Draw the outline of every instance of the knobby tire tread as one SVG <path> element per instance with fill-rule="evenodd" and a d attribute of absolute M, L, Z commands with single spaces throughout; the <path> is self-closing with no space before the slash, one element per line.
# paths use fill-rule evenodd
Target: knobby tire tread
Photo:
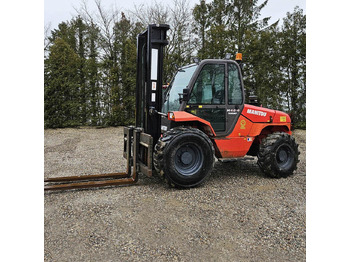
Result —
<path fill-rule="evenodd" d="M 286 133 L 282 132 L 276 132 L 269 135 L 263 139 L 260 145 L 258 155 L 258 165 L 263 172 L 269 177 L 276 178 L 287 177 L 293 174 L 293 173 L 297 168 L 297 164 L 299 161 L 298 157 L 300 153 L 298 149 L 298 145 L 295 140 L 295 138 Z M 290 145 L 294 152 L 295 157 L 291 170 L 286 170 L 280 171 L 274 164 L 275 152 L 274 152 L 276 144 L 281 144 L 286 143 Z"/>
<path fill-rule="evenodd" d="M 190 134 L 195 134 L 200 136 L 205 139 L 208 144 L 210 145 L 213 156 L 214 154 L 214 147 L 210 139 L 203 132 L 195 128 L 187 127 L 181 126 L 183 127 L 176 127 L 164 133 L 162 137 L 160 137 L 155 147 L 153 158 L 154 167 L 156 171 L 160 178 L 164 181 L 171 187 L 176 187 L 180 188 L 181 186 L 176 185 L 169 180 L 165 174 L 164 168 L 166 159 L 164 153 L 169 143 L 176 137 L 185 133 Z M 214 165 L 215 161 L 213 161 L 212 168 Z"/>

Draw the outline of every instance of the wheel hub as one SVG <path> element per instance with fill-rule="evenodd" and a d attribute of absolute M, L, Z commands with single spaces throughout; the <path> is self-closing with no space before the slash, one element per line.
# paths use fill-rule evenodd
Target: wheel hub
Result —
<path fill-rule="evenodd" d="M 186 165 L 190 164 L 191 163 L 193 158 L 191 153 L 187 152 L 183 152 L 185 153 L 182 153 L 181 158 L 182 163 Z"/>
<path fill-rule="evenodd" d="M 285 162 L 287 160 L 288 156 L 287 152 L 283 149 L 282 148 L 279 152 L 278 157 L 277 155 L 279 162 Z"/>
<path fill-rule="evenodd" d="M 176 151 L 175 156 L 175 160 L 174 162 L 176 170 L 180 173 L 185 176 L 190 176 L 197 172 L 201 167 L 203 163 L 203 159 L 204 159 L 202 150 L 200 148 L 193 144 L 187 144 L 182 146 Z"/>
<path fill-rule="evenodd" d="M 279 167 L 280 168 L 285 169 L 292 165 L 294 157 L 293 156 L 292 151 L 289 145 L 283 144 L 285 145 L 280 146 L 277 151 L 276 154 L 276 158 L 277 164 Z"/>

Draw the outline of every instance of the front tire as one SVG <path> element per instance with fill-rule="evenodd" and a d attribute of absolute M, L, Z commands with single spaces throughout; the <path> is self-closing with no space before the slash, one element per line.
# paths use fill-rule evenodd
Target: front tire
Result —
<path fill-rule="evenodd" d="M 280 132 L 270 134 L 263 139 L 259 147 L 258 158 L 258 164 L 261 169 L 267 176 L 275 178 L 287 177 L 293 174 L 297 167 L 297 163 L 299 162 L 298 157 L 300 153 L 298 150 L 298 145 L 293 137 L 286 133 Z"/>
<path fill-rule="evenodd" d="M 213 166 L 214 160 L 214 149 L 211 141 L 208 136 L 198 129 L 187 127 L 178 127 L 172 129 L 165 133 L 163 135 L 158 141 L 155 147 L 154 160 L 154 165 L 157 172 L 161 177 L 168 181 L 169 185 L 183 188 L 196 186 L 204 182 L 209 176 Z"/>

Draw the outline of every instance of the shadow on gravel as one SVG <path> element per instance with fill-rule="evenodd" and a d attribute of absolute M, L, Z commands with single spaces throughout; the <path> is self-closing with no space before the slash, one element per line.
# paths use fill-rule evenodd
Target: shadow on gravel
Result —
<path fill-rule="evenodd" d="M 254 176 L 259 177 L 266 178 L 259 168 L 255 160 L 247 160 L 249 161 L 241 160 L 235 160 L 235 161 L 223 163 L 221 162 L 216 162 L 214 167 L 212 171 L 212 176 L 222 178 L 228 176 L 241 177 Z"/>
<path fill-rule="evenodd" d="M 215 181 L 219 181 L 223 183 L 227 182 L 233 178 L 237 179 L 242 178 L 249 178 L 256 177 L 260 179 L 272 179 L 267 177 L 262 173 L 255 160 L 237 160 L 230 162 L 226 162 L 224 163 L 216 161 L 210 176 L 208 180 L 202 184 L 197 187 L 203 186 L 210 181 L 215 183 Z M 141 178 L 140 184 L 152 186 L 157 187 L 164 187 L 170 189 L 168 185 L 161 179 L 156 175 L 150 178 L 143 176 Z M 180 188 L 175 190 L 189 190 L 192 188 Z"/>
<path fill-rule="evenodd" d="M 211 173 L 211 175 L 208 181 L 212 181 L 219 180 L 223 182 L 227 179 L 229 179 L 233 177 L 238 178 L 256 177 L 268 179 L 260 170 L 255 160 L 247 160 L 249 161 L 241 160 L 234 160 L 236 161 L 222 163 L 217 161 L 216 162 Z M 104 189 L 116 188 L 125 187 L 129 187 L 148 186 L 156 188 L 170 188 L 156 173 L 152 177 L 148 177 L 144 175 L 140 175 L 139 180 L 136 184 L 132 185 L 108 186 L 110 187 L 79 189 L 74 189 L 62 191 L 46 191 L 45 194 L 59 194 L 77 191 L 92 191 Z M 182 190 L 188 190 L 186 187 Z"/>

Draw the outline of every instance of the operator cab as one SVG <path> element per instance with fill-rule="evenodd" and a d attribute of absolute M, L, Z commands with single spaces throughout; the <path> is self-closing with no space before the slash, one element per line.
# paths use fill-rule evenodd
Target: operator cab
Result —
<path fill-rule="evenodd" d="M 185 111 L 209 122 L 214 130 L 217 136 L 224 136 L 231 133 L 244 106 L 244 90 L 240 66 L 236 61 L 223 59 L 206 59 L 197 64 L 190 64 L 179 69 L 166 92 L 162 112 L 167 113 L 170 111 Z M 169 121 L 167 124 L 167 119 L 162 119 L 162 125 L 168 126 L 168 131 L 171 127 Z"/>

